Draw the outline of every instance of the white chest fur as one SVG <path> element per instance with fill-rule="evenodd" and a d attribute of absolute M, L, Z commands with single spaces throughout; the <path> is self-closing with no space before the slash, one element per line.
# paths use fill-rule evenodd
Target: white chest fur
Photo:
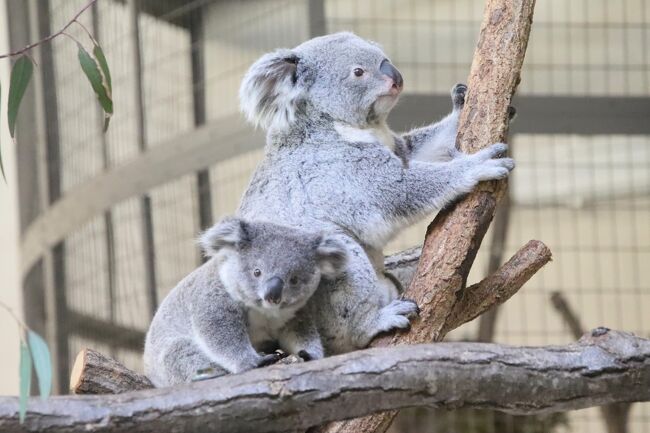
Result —
<path fill-rule="evenodd" d="M 274 341 L 278 338 L 280 331 L 286 324 L 290 320 L 295 316 L 295 309 L 268 310 L 268 309 L 263 310 L 251 309 L 248 312 L 248 330 L 251 341 L 254 347 L 261 343 L 272 340 Z"/>
<path fill-rule="evenodd" d="M 370 128 L 357 128 L 341 122 L 337 122 L 335 125 L 335 129 L 344 140 L 350 142 L 373 143 L 378 142 L 382 144 L 392 151 L 395 151 L 395 142 L 393 134 L 386 125 Z"/>

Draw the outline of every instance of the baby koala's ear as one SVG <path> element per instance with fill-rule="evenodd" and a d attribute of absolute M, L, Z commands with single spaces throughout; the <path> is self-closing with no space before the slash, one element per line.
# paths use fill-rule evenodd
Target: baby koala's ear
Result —
<path fill-rule="evenodd" d="M 219 252 L 222 248 L 230 248 L 237 249 L 249 242 L 250 242 L 250 236 L 248 230 L 248 223 L 242 219 L 234 217 L 227 217 L 201 234 L 199 239 L 199 243 L 205 255 L 209 257 L 213 256 Z"/>
<path fill-rule="evenodd" d="M 280 49 L 264 55 L 252 65 L 244 77 L 239 91 L 240 105 L 242 111 L 250 122 L 265 129 L 285 129 L 294 121 L 298 104 L 302 94 L 302 90 L 298 85 L 298 78 L 297 74 L 299 58 L 291 49 Z"/>
<path fill-rule="evenodd" d="M 344 271 L 347 265 L 348 254 L 346 245 L 337 238 L 333 236 L 321 236 L 317 242 L 316 251 L 318 265 L 323 276 L 331 279 L 340 276 Z"/>

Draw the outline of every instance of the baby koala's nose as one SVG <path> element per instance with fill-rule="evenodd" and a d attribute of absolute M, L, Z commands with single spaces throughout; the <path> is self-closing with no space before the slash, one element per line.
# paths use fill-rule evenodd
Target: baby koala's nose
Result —
<path fill-rule="evenodd" d="M 267 302 L 271 303 L 276 304 L 280 303 L 282 295 L 282 290 L 284 285 L 284 281 L 280 278 L 276 276 L 269 279 L 265 284 L 265 291 L 264 298 Z"/>
<path fill-rule="evenodd" d="M 387 59 L 384 59 L 380 65 L 380 71 L 385 75 L 392 79 L 395 86 L 400 90 L 403 86 L 403 79 L 398 69 L 393 66 Z"/>

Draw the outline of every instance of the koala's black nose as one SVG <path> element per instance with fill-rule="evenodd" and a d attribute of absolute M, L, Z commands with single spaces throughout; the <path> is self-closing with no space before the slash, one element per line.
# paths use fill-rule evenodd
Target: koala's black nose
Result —
<path fill-rule="evenodd" d="M 391 78 L 396 86 L 401 89 L 403 85 L 403 79 L 398 69 L 393 66 L 387 59 L 384 59 L 380 65 L 380 71 L 385 75 Z"/>
<path fill-rule="evenodd" d="M 277 277 L 272 277 L 266 282 L 265 289 L 264 299 L 269 303 L 278 304 L 281 299 L 284 282 L 281 278 Z"/>

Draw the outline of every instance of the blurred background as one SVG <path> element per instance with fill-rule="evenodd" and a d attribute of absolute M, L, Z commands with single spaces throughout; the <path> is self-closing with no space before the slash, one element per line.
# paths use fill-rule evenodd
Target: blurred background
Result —
<path fill-rule="evenodd" d="M 156 306 L 178 281 L 202 262 L 194 241 L 199 231 L 234 211 L 251 174 L 262 155 L 263 134 L 246 125 L 238 112 L 237 90 L 244 71 L 259 55 L 278 47 L 292 47 L 313 36 L 347 29 L 381 44 L 405 77 L 405 93 L 389 122 L 394 130 L 405 130 L 438 119 L 452 108 L 448 89 L 467 78 L 485 2 L 481 0 L 101 0 L 79 18 L 101 43 L 111 68 L 115 111 L 108 133 L 101 134 L 102 112 L 76 61 L 76 45 L 63 37 L 32 52 L 39 65 L 20 110 L 15 147 L 4 132 L 0 140 L 9 180 L 0 187 L 0 263 L 4 286 L 0 299 L 23 313 L 28 325 L 48 338 L 56 368 L 55 389 L 66 393 L 70 366 L 79 350 L 91 346 L 140 371 L 143 337 Z M 501 208 L 479 254 L 469 282 L 479 280 L 530 239 L 542 239 L 553 251 L 554 259 L 503 307 L 453 332 L 448 338 L 525 345 L 564 344 L 573 341 L 580 332 L 600 325 L 650 336 L 650 0 L 538 0 L 532 33 L 515 104 L 519 114 L 511 128 L 510 146 L 518 165 L 511 178 L 509 201 Z M 600 409 L 590 409 L 551 417 L 527 419 L 486 412 L 406 411 L 393 432 L 650 432 L 650 403 Z M 0 51 L 21 48 L 63 27 L 87 0 L 3 0 L 0 9 Z M 2 347 L 0 393 L 17 394 L 17 332 L 9 319 L 0 314 Z M 389 247 L 391 253 L 422 242 L 426 220 L 402 233 Z M 0 80 L 7 89 L 9 61 L 0 62 Z M 68 31 L 79 39 L 87 38 L 79 26 Z"/>

